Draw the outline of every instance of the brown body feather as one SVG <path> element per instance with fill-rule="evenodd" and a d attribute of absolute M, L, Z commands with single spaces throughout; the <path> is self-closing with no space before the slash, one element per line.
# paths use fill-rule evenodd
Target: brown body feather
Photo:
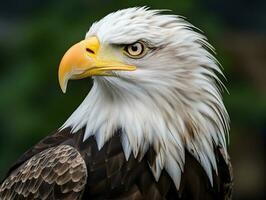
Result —
<path fill-rule="evenodd" d="M 184 171 L 182 175 L 179 191 L 177 191 L 173 182 L 165 170 L 163 170 L 158 182 L 156 182 L 151 171 L 149 164 L 151 165 L 155 158 L 155 153 L 151 147 L 141 160 L 135 159 L 133 155 L 130 156 L 128 162 L 125 158 L 120 141 L 120 131 L 117 131 L 115 135 L 105 144 L 101 150 L 98 149 L 95 139 L 92 137 L 83 142 L 84 129 L 75 134 L 71 134 L 70 129 L 66 129 L 60 132 L 57 132 L 45 138 L 27 152 L 14 164 L 0 188 L 0 198 L 4 200 L 15 199 L 45 199 L 49 200 L 62 199 L 124 199 L 128 200 L 133 199 L 195 199 L 230 199 L 232 190 L 232 178 L 230 162 L 226 162 L 222 152 L 217 147 L 216 152 L 216 156 L 218 167 L 218 176 L 214 174 L 214 182 L 212 187 L 205 172 L 201 166 L 192 155 L 186 151 Z"/>

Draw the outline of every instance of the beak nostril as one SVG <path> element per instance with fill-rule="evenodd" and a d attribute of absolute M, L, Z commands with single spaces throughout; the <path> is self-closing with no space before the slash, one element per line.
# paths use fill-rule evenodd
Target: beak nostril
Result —
<path fill-rule="evenodd" d="M 86 51 L 89 53 L 95 54 L 95 52 L 89 48 L 86 48 Z"/>

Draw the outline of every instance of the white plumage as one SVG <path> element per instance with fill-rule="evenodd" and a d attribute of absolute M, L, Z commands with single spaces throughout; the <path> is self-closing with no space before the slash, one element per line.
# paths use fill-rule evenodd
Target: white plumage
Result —
<path fill-rule="evenodd" d="M 64 124 L 62 128 L 71 126 L 73 134 L 82 127 L 86 127 L 85 140 L 91 135 L 95 135 L 99 150 L 111 138 L 115 130 L 120 127 L 123 131 L 122 142 L 125 155 L 127 159 L 132 151 L 135 156 L 142 157 L 150 146 L 153 146 L 157 154 L 155 166 L 151 166 L 154 176 L 158 181 L 162 169 L 166 169 L 178 189 L 185 160 L 185 148 L 197 159 L 204 169 L 212 183 L 212 170 L 218 171 L 213 148 L 219 146 L 226 152 L 226 139 L 229 129 L 227 112 L 222 101 L 220 90 L 222 84 L 216 73 L 223 75 L 216 60 L 208 50 L 212 48 L 203 35 L 195 31 L 194 27 L 179 16 L 162 14 L 160 10 L 150 10 L 144 7 L 125 9 L 109 14 L 98 22 L 94 23 L 86 35 L 86 38 L 96 36 L 99 40 L 104 51 L 115 56 L 125 63 L 137 66 L 137 71 L 116 71 L 114 77 L 94 77 L 94 83 L 90 92 L 83 102 Z M 131 59 L 118 50 L 117 45 L 133 43 L 140 40 L 144 41 L 151 47 L 145 56 L 139 59 Z"/>

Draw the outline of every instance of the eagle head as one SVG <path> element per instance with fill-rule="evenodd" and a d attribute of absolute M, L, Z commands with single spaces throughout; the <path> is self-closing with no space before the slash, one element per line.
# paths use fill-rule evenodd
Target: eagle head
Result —
<path fill-rule="evenodd" d="M 185 150 L 189 151 L 202 165 L 212 183 L 212 171 L 218 171 L 213 148 L 218 146 L 226 151 L 226 135 L 228 131 L 228 116 L 222 100 L 221 93 L 222 84 L 217 75 L 222 73 L 216 60 L 211 52 L 212 48 L 203 35 L 196 31 L 196 28 L 179 16 L 162 14 L 160 10 L 151 10 L 145 7 L 125 9 L 112 13 L 92 25 L 86 35 L 85 39 L 71 47 L 62 58 L 59 69 L 59 80 L 61 88 L 65 92 L 69 80 L 92 77 L 94 81 L 91 91 L 82 103 L 65 123 L 63 127 L 71 127 L 73 133 L 86 126 L 84 140 L 91 136 L 95 136 L 99 149 L 114 135 L 117 129 L 121 130 L 121 141 L 126 158 L 132 153 L 141 159 L 149 147 L 153 147 L 156 153 L 156 162 L 151 167 L 157 181 L 163 168 L 167 170 L 178 188 L 185 160 Z"/>

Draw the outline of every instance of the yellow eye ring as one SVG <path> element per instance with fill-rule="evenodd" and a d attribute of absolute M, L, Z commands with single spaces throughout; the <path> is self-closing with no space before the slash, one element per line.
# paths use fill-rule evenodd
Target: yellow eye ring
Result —
<path fill-rule="evenodd" d="M 124 51 L 126 55 L 132 58 L 139 58 L 143 57 L 146 53 L 146 49 L 147 49 L 145 44 L 143 42 L 137 41 L 139 42 L 136 42 L 132 44 L 126 45 L 124 49 Z"/>

